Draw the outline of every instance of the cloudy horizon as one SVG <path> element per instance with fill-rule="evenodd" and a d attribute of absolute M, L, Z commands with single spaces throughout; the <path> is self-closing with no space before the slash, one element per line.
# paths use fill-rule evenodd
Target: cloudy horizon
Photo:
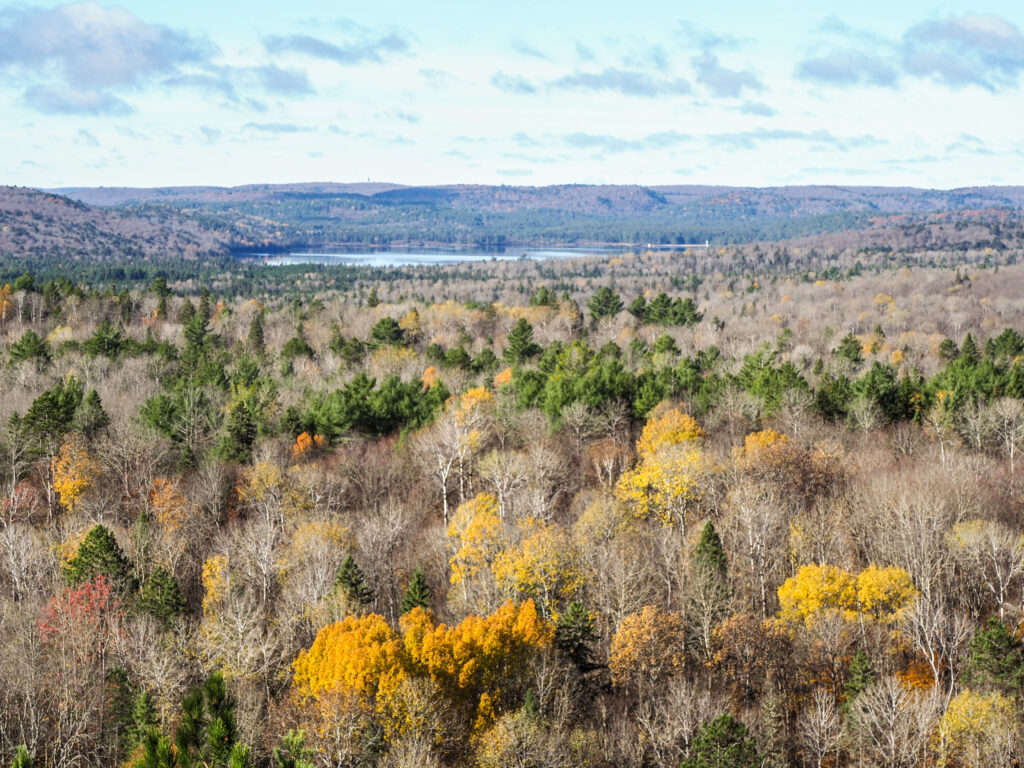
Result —
<path fill-rule="evenodd" d="M 771 185 L 790 184 L 872 184 L 945 188 L 1022 182 L 1024 139 L 1020 132 L 1024 10 L 1005 1 L 986 5 L 866 2 L 851 10 L 832 3 L 768 9 L 739 2 L 680 15 L 677 3 L 639 2 L 614 13 L 577 2 L 531 3 L 467 13 L 455 3 L 379 3 L 372 9 L 304 2 L 268 9 L 185 0 L 171 8 L 158 2 L 17 4 L 0 7 L 0 98 L 6 118 L 2 127 L 4 183 L 38 187 L 208 185 L 326 181 L 349 182 L 529 184 L 580 183 Z"/>

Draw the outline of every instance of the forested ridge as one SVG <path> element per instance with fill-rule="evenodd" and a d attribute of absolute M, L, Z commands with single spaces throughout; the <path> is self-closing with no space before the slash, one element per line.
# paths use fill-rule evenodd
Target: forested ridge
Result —
<path fill-rule="evenodd" d="M 1024 445 L 1024 274 L 1013 224 L 989 214 L 902 224 L 899 242 L 758 244 L 676 253 L 625 253 L 611 258 L 382 270 L 305 266 L 280 269 L 223 260 L 87 261 L 67 269 L 60 257 L 0 259 L 0 755 L 17 766 L 578 766 L 1008 766 L 1022 756 L 1024 549 L 1019 449 Z"/>

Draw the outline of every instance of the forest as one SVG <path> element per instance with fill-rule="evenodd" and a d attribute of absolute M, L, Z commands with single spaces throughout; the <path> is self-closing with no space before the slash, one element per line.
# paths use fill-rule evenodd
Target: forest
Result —
<path fill-rule="evenodd" d="M 173 768 L 499 768 L 631 768 L 1011 766 L 1024 757 L 1024 479 L 1015 473 L 1024 439 L 1024 270 L 1013 227 L 985 220 L 992 242 L 979 242 L 967 220 L 935 220 L 861 247 L 833 241 L 760 243 L 678 252 L 626 252 L 614 257 L 377 270 L 309 265 L 286 267 L 182 257 L 68 264 L 59 256 L 0 259 L 0 759 L 11 766 Z"/>

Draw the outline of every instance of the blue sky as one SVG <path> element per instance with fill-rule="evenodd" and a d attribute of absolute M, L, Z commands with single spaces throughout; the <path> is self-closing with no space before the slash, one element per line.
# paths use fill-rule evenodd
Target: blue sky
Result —
<path fill-rule="evenodd" d="M 0 3 L 0 182 L 31 186 L 142 186 L 314 181 L 390 181 L 409 184 L 473 183 L 506 184 L 598 183 L 775 185 L 820 183 L 906 185 L 933 187 L 1024 183 L 1024 7 L 1018 2 L 959 3 L 887 2 L 660 2 L 602 3 L 555 0 L 470 5 L 458 2 L 277 2 L 146 2 Z"/>

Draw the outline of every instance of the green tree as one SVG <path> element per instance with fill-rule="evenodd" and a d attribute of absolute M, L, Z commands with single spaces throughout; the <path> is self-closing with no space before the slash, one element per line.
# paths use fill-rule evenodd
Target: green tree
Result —
<path fill-rule="evenodd" d="M 508 335 L 504 352 L 504 356 L 507 361 L 514 364 L 521 364 L 541 351 L 539 345 L 535 344 L 533 340 L 534 333 L 532 325 L 524 318 L 520 318 Z"/>
<path fill-rule="evenodd" d="M 339 569 L 336 579 L 336 586 L 341 592 L 350 606 L 357 609 L 364 609 L 372 603 L 374 598 L 373 591 L 365 583 L 365 576 L 350 554 L 343 562 Z"/>
<path fill-rule="evenodd" d="M 992 687 L 1016 694 L 1020 694 L 1024 688 L 1024 646 L 1014 633 L 997 617 L 993 616 L 988 621 L 984 629 L 979 630 L 970 643 L 970 658 L 964 673 L 964 677 L 967 683 L 974 686 Z"/>
<path fill-rule="evenodd" d="M 315 753 L 305 746 L 305 733 L 301 730 L 289 730 L 287 734 L 283 737 L 281 745 L 274 748 L 272 755 L 273 759 L 272 768 L 314 768 L 313 760 Z"/>
<path fill-rule="evenodd" d="M 135 582 L 130 565 L 110 530 L 102 525 L 96 525 L 89 532 L 81 543 L 75 556 L 68 561 L 64 568 L 64 575 L 69 585 L 75 586 L 99 576 L 106 576 L 110 581 L 112 586 L 123 593 L 133 593 Z"/>
<path fill-rule="evenodd" d="M 186 297 L 183 301 L 178 314 L 178 322 L 183 326 L 187 324 L 196 314 L 196 309 L 190 298 Z"/>
<path fill-rule="evenodd" d="M 620 297 L 614 289 L 610 286 L 602 286 L 593 295 L 587 303 L 591 316 L 595 322 L 605 318 L 612 318 L 623 309 L 623 303 Z"/>
<path fill-rule="evenodd" d="M 157 316 L 163 318 L 167 318 L 167 299 L 171 293 L 168 284 L 166 277 L 160 276 L 153 280 L 151 286 L 151 290 L 158 298 Z"/>
<path fill-rule="evenodd" d="M 711 574 L 725 582 L 728 578 L 726 557 L 723 545 L 720 537 L 712 522 L 708 521 L 703 528 L 694 552 L 694 566 L 697 571 L 701 571 Z"/>
<path fill-rule="evenodd" d="M 258 354 L 264 351 L 265 345 L 264 319 L 265 315 L 265 311 L 261 310 L 253 317 L 248 331 L 247 342 L 247 346 L 253 353 Z"/>
<path fill-rule="evenodd" d="M 10 768 L 33 768 L 34 764 L 34 759 L 31 753 L 29 753 L 25 745 L 19 745 L 17 748 L 10 764 Z"/>
<path fill-rule="evenodd" d="M 34 362 L 39 370 L 51 361 L 52 355 L 49 344 L 34 331 L 28 328 L 23 334 L 19 340 L 10 346 L 10 359 L 12 364 L 29 361 Z"/>
<path fill-rule="evenodd" d="M 206 682 L 192 690 L 182 702 L 182 713 L 172 741 L 161 734 L 155 727 L 148 729 L 142 739 L 142 754 L 136 764 L 136 768 L 247 768 L 252 764 L 248 746 L 239 742 L 235 715 L 236 703 L 219 672 L 213 672 Z"/>
<path fill-rule="evenodd" d="M 848 334 L 841 339 L 839 344 L 833 351 L 833 355 L 847 360 L 855 365 L 859 365 L 863 363 L 864 359 L 861 353 L 861 344 L 858 338 L 852 334 Z"/>
<path fill-rule="evenodd" d="M 580 601 L 573 601 L 559 617 L 556 627 L 555 642 L 558 648 L 564 652 L 581 672 L 587 671 L 593 667 L 593 651 L 591 645 L 595 640 L 594 620 Z"/>
<path fill-rule="evenodd" d="M 681 762 L 681 768 L 755 768 L 760 762 L 755 743 L 746 727 L 734 719 L 731 714 L 725 713 L 704 725 L 699 729 L 690 749 L 690 756 Z"/>
<path fill-rule="evenodd" d="M 204 287 L 202 290 L 198 310 L 198 315 L 202 320 L 205 326 L 212 317 L 213 313 L 211 303 L 211 298 L 208 289 Z"/>
<path fill-rule="evenodd" d="M 122 742 L 123 753 L 132 754 L 142 742 L 146 734 L 149 730 L 157 727 L 159 723 L 159 718 L 155 703 L 149 693 L 143 689 L 136 694 L 132 703 L 132 710 L 131 719 L 124 731 Z"/>
<path fill-rule="evenodd" d="M 401 605 L 401 613 L 404 614 L 417 607 L 421 607 L 425 609 L 429 609 L 432 596 L 432 591 L 426 581 L 425 577 L 421 568 L 416 568 L 404 593 Z"/>
<path fill-rule="evenodd" d="M 851 662 L 844 688 L 844 699 L 841 708 L 844 717 L 849 715 L 852 706 L 856 699 L 874 682 L 875 676 L 872 663 L 870 658 L 863 648 L 858 648 Z"/>
<path fill-rule="evenodd" d="M 258 432 L 257 424 L 248 404 L 243 400 L 238 400 L 231 409 L 228 415 L 226 426 L 226 433 L 219 445 L 217 453 L 221 459 L 243 463 L 248 463 L 252 457 L 252 450 L 256 440 Z"/>
<path fill-rule="evenodd" d="M 109 417 L 104 408 L 96 390 L 90 390 L 76 410 L 72 424 L 73 428 L 80 432 L 88 438 L 92 439 L 109 425 Z"/>
<path fill-rule="evenodd" d="M 165 626 L 169 625 L 185 611 L 185 601 L 179 586 L 173 575 L 162 567 L 157 567 L 152 574 L 142 585 L 137 604 L 139 610 L 153 617 Z"/>
<path fill-rule="evenodd" d="M 383 317 L 375 324 L 371 330 L 371 342 L 377 346 L 398 345 L 402 343 L 404 333 L 396 320 L 390 317 Z"/>

